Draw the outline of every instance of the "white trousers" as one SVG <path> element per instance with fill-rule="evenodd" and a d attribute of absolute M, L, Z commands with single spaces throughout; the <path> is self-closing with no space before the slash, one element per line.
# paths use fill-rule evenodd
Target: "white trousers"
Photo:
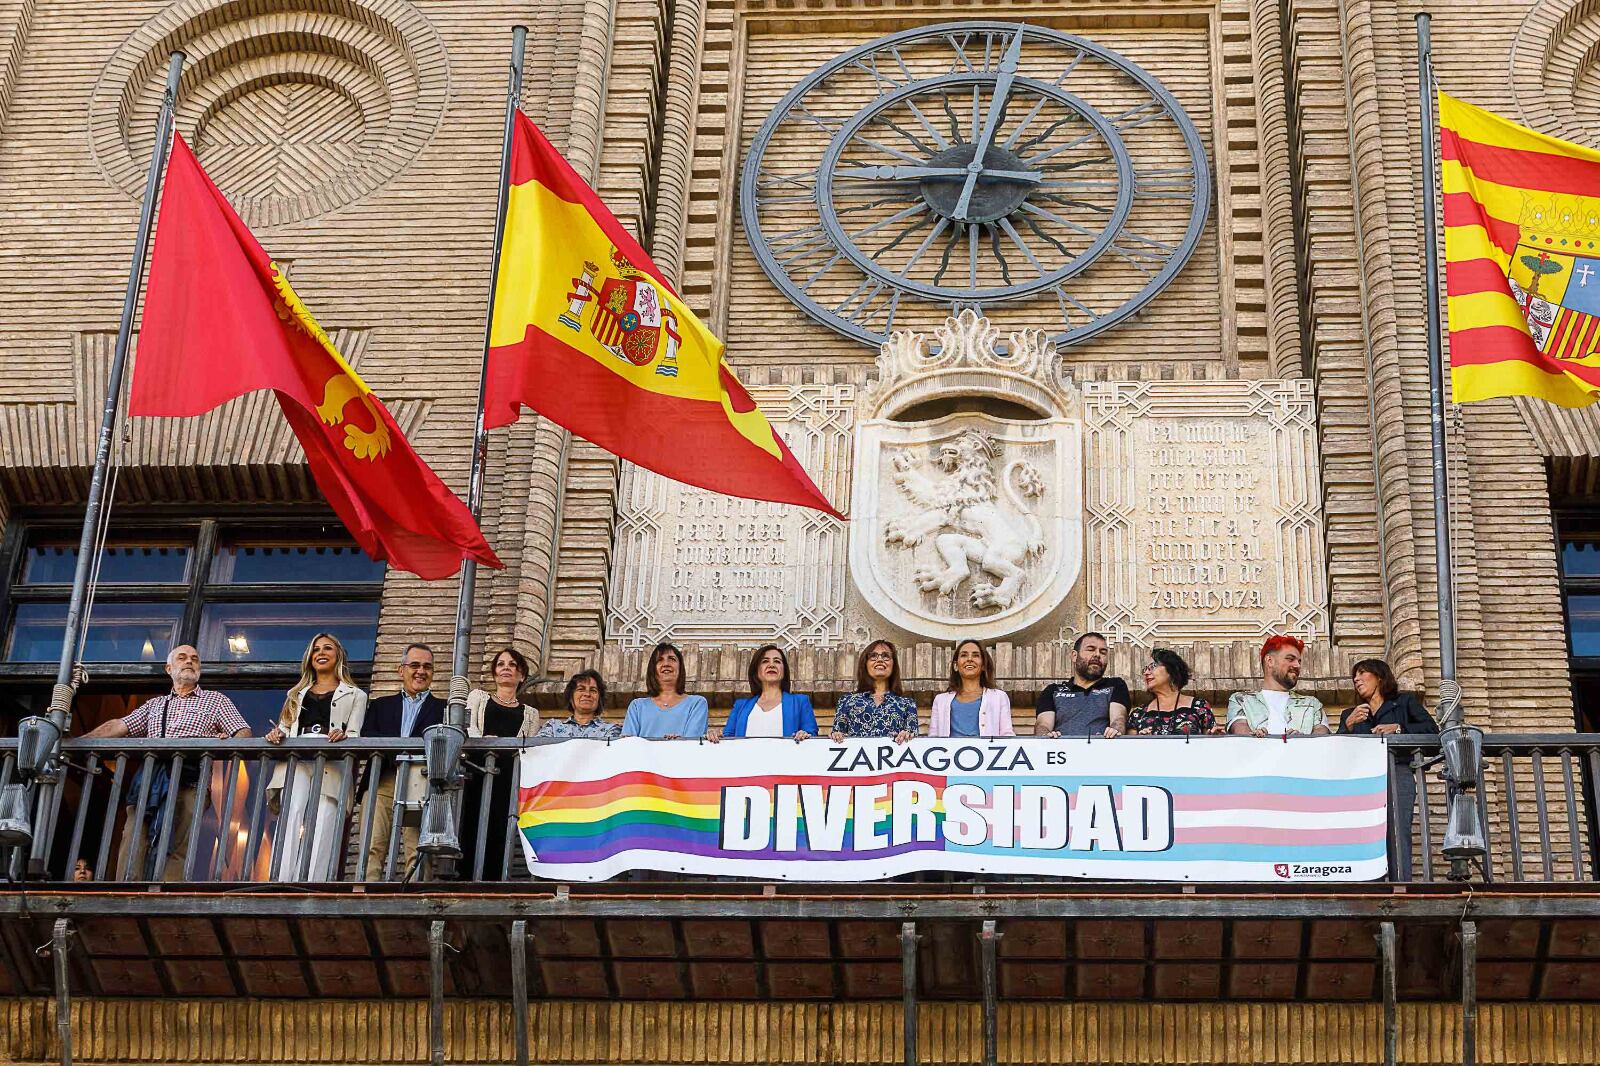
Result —
<path fill-rule="evenodd" d="M 343 820 L 340 816 L 339 802 L 344 780 L 343 765 L 331 760 L 325 764 L 310 827 L 304 825 L 314 770 L 314 761 L 298 763 L 286 790 L 288 802 L 282 803 L 278 838 L 283 857 L 277 865 L 277 881 L 300 881 L 298 870 L 305 847 L 310 847 L 310 863 L 304 880 L 315 882 L 341 880 L 344 847 Z"/>

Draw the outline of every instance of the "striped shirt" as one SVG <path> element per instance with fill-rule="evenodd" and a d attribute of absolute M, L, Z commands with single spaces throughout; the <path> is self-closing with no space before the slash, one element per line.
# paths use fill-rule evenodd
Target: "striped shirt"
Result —
<path fill-rule="evenodd" d="M 197 687 L 186 695 L 170 692 L 150 699 L 121 720 L 132 737 L 227 737 L 243 730 L 248 732 L 248 725 L 231 700 L 221 693 Z"/>

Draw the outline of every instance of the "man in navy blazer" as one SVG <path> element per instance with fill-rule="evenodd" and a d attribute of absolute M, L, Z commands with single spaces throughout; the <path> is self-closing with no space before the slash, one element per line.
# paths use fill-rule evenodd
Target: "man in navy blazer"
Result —
<path fill-rule="evenodd" d="M 414 643 L 405 647 L 399 671 L 403 691 L 370 701 L 362 729 L 363 737 L 420 737 L 428 726 L 443 724 L 447 703 L 430 692 L 434 669 L 433 652 L 426 644 Z M 371 790 L 368 797 L 373 825 L 366 863 L 366 880 L 382 880 L 385 874 L 390 838 L 393 832 L 397 773 L 391 762 Z M 420 826 L 402 823 L 399 834 L 399 849 L 395 867 L 396 875 L 403 878 L 415 856 Z M 419 804 L 426 794 L 426 781 L 415 763 L 406 766 L 405 800 L 409 806 Z"/>

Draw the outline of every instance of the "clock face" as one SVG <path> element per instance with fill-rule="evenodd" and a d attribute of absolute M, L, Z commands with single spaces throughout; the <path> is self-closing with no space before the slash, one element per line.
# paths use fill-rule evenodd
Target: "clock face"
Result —
<path fill-rule="evenodd" d="M 1061 345 L 1081 342 L 1132 315 L 1170 283 L 1198 244 L 1209 204 L 1210 174 L 1200 135 L 1180 105 L 1159 83 L 1125 57 L 1081 38 L 1032 26 L 994 22 L 963 22 L 920 28 L 888 36 L 839 56 L 815 70 L 781 100 L 755 136 L 741 179 L 741 209 L 748 238 L 765 272 L 794 302 L 830 328 L 868 344 L 881 344 L 894 329 L 924 328 L 969 306 L 1011 328 L 1049 328 Z"/>

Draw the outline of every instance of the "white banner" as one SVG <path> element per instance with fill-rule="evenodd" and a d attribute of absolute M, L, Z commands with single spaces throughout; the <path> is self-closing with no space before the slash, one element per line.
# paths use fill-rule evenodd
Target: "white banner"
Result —
<path fill-rule="evenodd" d="M 729 740 L 722 743 L 628 739 L 609 743 L 579 740 L 527 749 L 520 758 L 519 826 L 531 872 L 549 879 L 595 881 L 636 869 L 807 881 L 863 881 L 918 871 L 1164 881 L 1352 881 L 1385 876 L 1388 755 L 1382 739 L 1365 737 L 1048 739 L 868 741 Z"/>

